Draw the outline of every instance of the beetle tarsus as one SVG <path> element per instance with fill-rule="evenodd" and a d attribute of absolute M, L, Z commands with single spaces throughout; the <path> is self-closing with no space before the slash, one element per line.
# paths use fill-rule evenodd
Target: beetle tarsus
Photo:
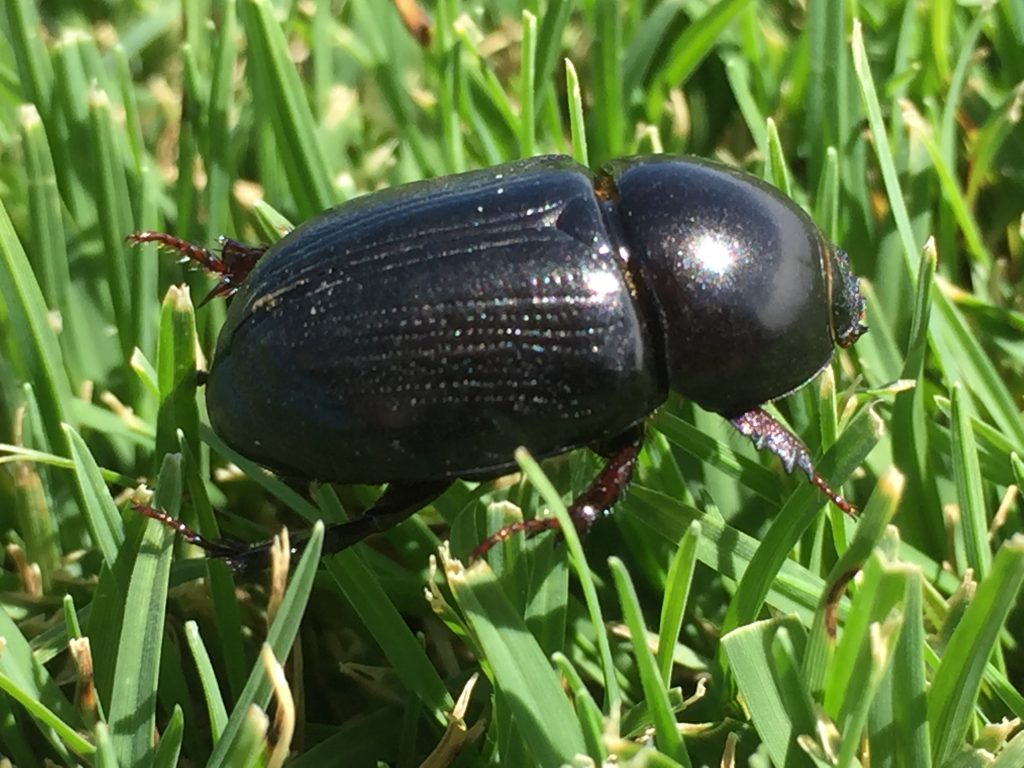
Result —
<path fill-rule="evenodd" d="M 134 509 L 138 513 L 155 520 L 172 529 L 189 543 L 201 548 L 211 557 L 223 560 L 229 564 L 233 570 L 242 570 L 239 559 L 244 557 L 251 547 L 243 542 L 228 538 L 209 539 L 196 532 L 183 522 L 170 515 L 166 511 L 145 504 L 135 504 Z"/>
<path fill-rule="evenodd" d="M 739 416 L 731 419 L 730 423 L 742 434 L 751 439 L 758 450 L 767 450 L 780 459 L 786 472 L 791 473 L 794 468 L 799 468 L 805 473 L 811 483 L 821 490 L 840 510 L 853 516 L 857 512 L 856 508 L 830 487 L 814 468 L 810 453 L 803 442 L 762 408 L 755 408 Z"/>
<path fill-rule="evenodd" d="M 574 500 L 568 511 L 570 517 L 581 534 L 587 532 L 595 521 L 609 512 L 630 482 L 643 440 L 642 425 L 637 425 L 618 436 L 607 446 L 607 450 L 597 450 L 608 459 L 606 465 L 582 494 Z M 471 560 L 481 559 L 495 545 L 506 540 L 516 533 L 524 533 L 528 538 L 543 531 L 560 529 L 558 518 L 546 517 L 520 521 L 502 528 L 486 539 L 473 550 L 470 556 Z"/>
<path fill-rule="evenodd" d="M 198 245 L 166 233 L 151 231 L 139 231 L 128 236 L 125 241 L 133 245 L 154 243 L 167 250 L 181 254 L 181 261 L 194 263 L 218 278 L 214 287 L 198 305 L 203 306 L 213 298 L 230 296 L 235 293 L 259 260 L 267 250 L 266 246 L 247 245 L 226 237 L 220 237 L 220 255 L 211 249 Z"/>

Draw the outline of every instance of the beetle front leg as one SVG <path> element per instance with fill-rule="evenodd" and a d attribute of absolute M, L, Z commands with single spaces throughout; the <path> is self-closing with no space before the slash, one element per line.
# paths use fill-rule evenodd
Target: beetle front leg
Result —
<path fill-rule="evenodd" d="M 580 533 L 586 533 L 598 518 L 609 512 L 630 482 L 643 440 L 643 426 L 639 423 L 595 450 L 608 459 L 606 465 L 583 493 L 574 500 L 568 510 L 569 515 Z M 517 533 L 523 532 L 528 537 L 547 530 L 558 530 L 558 518 L 551 516 L 521 521 L 502 528 L 486 539 L 474 549 L 470 556 L 471 561 L 482 558 L 494 545 Z"/>
<path fill-rule="evenodd" d="M 856 514 L 857 509 L 830 487 L 814 468 L 809 451 L 803 442 L 762 408 L 756 408 L 728 421 L 741 433 L 751 439 L 758 450 L 767 449 L 781 460 L 786 473 L 791 473 L 795 467 L 800 468 L 807 476 L 811 483 L 818 487 L 842 511 L 851 515 Z"/>

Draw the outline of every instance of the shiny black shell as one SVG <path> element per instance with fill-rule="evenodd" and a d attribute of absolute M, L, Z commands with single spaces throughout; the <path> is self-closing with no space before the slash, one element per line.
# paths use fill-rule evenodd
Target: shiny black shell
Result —
<path fill-rule="evenodd" d="M 856 319 L 831 288 L 853 282 L 843 257 L 829 245 L 802 211 L 778 192 L 745 175 L 689 159 L 663 157 L 616 160 L 596 175 L 565 157 L 542 157 L 399 187 L 357 198 L 303 224 L 269 249 L 231 303 L 206 384 L 211 426 L 238 452 L 286 474 L 349 484 L 495 477 L 514 468 L 513 450 L 522 444 L 541 457 L 614 438 L 647 417 L 673 389 L 728 418 L 785 393 L 813 377 L 832 357 L 833 344 Z"/>

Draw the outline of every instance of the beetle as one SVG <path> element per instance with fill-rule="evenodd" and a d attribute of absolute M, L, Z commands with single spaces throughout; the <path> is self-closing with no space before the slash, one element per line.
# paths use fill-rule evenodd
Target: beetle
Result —
<path fill-rule="evenodd" d="M 210 425 L 234 450 L 283 475 L 342 483 L 388 483 L 381 497 L 360 519 L 328 528 L 323 551 L 335 552 L 396 524 L 427 504 L 457 479 L 484 480 L 515 471 L 514 450 L 522 445 L 541 458 L 588 446 L 607 458 L 607 465 L 569 509 L 581 532 L 612 507 L 631 478 L 647 418 L 673 391 L 730 421 L 741 433 L 779 457 L 788 473 L 797 466 L 844 511 L 853 509 L 816 474 L 806 446 L 760 406 L 804 385 L 832 361 L 835 345 L 848 347 L 863 333 L 864 301 L 845 252 L 833 246 L 800 208 L 774 188 L 737 170 L 691 157 L 659 155 L 614 159 L 594 173 L 565 156 L 544 156 L 378 191 L 346 202 L 300 225 L 269 248 L 222 239 L 219 254 L 158 231 L 131 234 L 132 243 L 157 242 L 219 275 L 212 296 L 233 296 L 205 382 Z M 214 554 L 243 569 L 264 567 L 268 547 L 205 541 L 191 534 Z M 554 518 L 540 518 L 503 529 L 479 545 L 475 556 L 514 531 L 534 532 L 557 527 Z"/>

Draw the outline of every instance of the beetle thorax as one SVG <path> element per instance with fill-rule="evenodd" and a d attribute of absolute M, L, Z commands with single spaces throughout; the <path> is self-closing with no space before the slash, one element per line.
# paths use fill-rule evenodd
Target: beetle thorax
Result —
<path fill-rule="evenodd" d="M 749 179 L 722 174 L 722 168 L 680 163 L 676 174 L 649 162 L 638 166 L 622 160 L 611 168 L 618 193 L 617 210 L 634 273 L 639 274 L 656 306 L 670 387 L 706 408 L 731 417 L 797 388 L 821 370 L 833 356 L 829 295 L 823 273 L 828 247 L 804 213 L 769 187 L 754 186 Z"/>

